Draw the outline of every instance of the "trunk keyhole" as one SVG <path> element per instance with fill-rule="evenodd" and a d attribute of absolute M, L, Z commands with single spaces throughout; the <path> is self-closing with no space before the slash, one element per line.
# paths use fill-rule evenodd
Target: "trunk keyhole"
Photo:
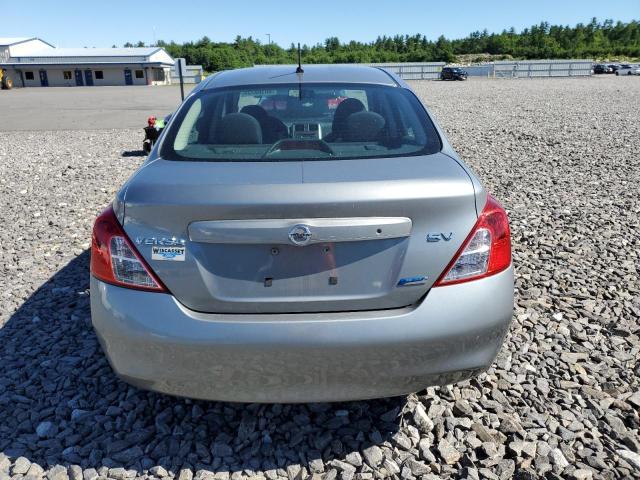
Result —
<path fill-rule="evenodd" d="M 277 247 L 273 247 L 271 250 L 271 254 L 275 256 L 279 254 L 279 249 Z"/>

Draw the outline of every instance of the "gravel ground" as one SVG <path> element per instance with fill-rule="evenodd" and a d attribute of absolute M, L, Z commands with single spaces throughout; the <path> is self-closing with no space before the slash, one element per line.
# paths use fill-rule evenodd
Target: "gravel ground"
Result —
<path fill-rule="evenodd" d="M 477 379 L 400 398 L 336 404 L 278 405 L 242 405 L 177 399 L 129 387 L 113 375 L 91 329 L 88 299 L 88 244 L 93 217 L 139 163 L 140 131 L 128 130 L 0 133 L 0 323 L 0 479 L 80 480 L 175 477 L 184 480 L 238 479 L 373 478 L 542 478 L 607 479 L 640 478 L 640 336 L 639 225 L 640 79 L 605 78 L 417 83 L 415 89 L 436 114 L 458 150 L 510 212 L 517 274 L 515 319 L 505 345 L 495 364 Z"/>

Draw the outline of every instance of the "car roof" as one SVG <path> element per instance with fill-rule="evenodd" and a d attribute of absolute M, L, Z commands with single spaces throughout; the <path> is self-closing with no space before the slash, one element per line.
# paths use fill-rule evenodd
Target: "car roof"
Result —
<path fill-rule="evenodd" d="M 361 65 L 303 65 L 304 72 L 301 79 L 302 83 L 340 83 L 375 84 L 396 87 L 400 85 L 390 73 L 381 68 Z M 220 72 L 211 76 L 206 79 L 202 89 L 211 89 L 247 85 L 280 84 L 300 83 L 296 71 L 296 65 L 276 65 L 272 66 L 258 66 Z"/>

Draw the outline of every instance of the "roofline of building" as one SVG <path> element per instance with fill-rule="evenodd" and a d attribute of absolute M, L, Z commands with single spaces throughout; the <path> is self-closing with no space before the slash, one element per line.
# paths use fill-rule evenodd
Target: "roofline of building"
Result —
<path fill-rule="evenodd" d="M 15 59 L 34 58 L 50 58 L 65 59 L 82 58 L 78 55 L 40 55 L 35 54 L 31 55 L 13 56 L 9 58 Z M 124 55 L 85 55 L 88 57 L 92 56 L 98 58 L 119 58 L 126 57 L 129 55 Z M 155 51 L 149 54 L 139 54 L 135 56 L 142 57 L 149 57 L 157 52 Z M 14 63 L 20 63 L 19 61 Z M 129 56 L 134 56 L 133 54 Z"/>
<path fill-rule="evenodd" d="M 9 62 L 7 63 L 0 63 L 0 66 L 4 68 L 11 67 L 15 69 L 25 69 L 37 67 L 52 67 L 71 68 L 75 66 L 90 66 L 94 65 L 99 66 L 124 66 L 131 65 L 129 66 L 166 67 L 172 67 L 173 64 L 162 62 L 84 62 L 62 63 L 48 63 L 44 62 L 32 63 L 23 63 Z"/>
<path fill-rule="evenodd" d="M 33 54 L 31 55 L 13 56 L 9 58 L 18 59 L 17 63 L 21 63 L 20 60 L 26 58 L 50 58 L 63 59 L 67 58 L 71 59 L 80 57 L 77 55 L 57 55 L 57 50 L 63 50 L 64 48 L 60 49 L 38 37 L 26 37 L 21 40 L 10 43 L 0 45 L 2 47 L 9 47 L 35 40 L 37 40 L 47 45 L 52 48 L 55 52 L 41 52 L 46 54 L 44 55 Z M 157 46 L 155 47 L 129 47 L 132 49 L 150 49 L 149 52 L 142 54 L 134 52 L 131 52 L 131 56 L 149 57 L 163 50 L 170 58 L 170 56 L 164 47 Z M 93 56 L 99 58 L 120 58 L 130 56 L 127 54 L 119 53 L 121 54 L 105 55 L 96 54 L 89 48 L 86 49 L 87 56 Z M 160 62 L 169 66 L 173 65 L 166 62 Z M 49 55 L 46 53 L 53 53 L 53 55 Z M 84 63 L 82 62 L 72 62 L 75 63 Z M 39 62 L 43 64 L 48 62 Z M 95 63 L 103 63 L 101 62 L 92 62 Z"/>
<path fill-rule="evenodd" d="M 31 38 L 26 38 L 22 40 L 8 44 L 4 44 L 0 45 L 1 46 L 12 46 L 34 40 L 38 40 L 48 45 L 53 48 L 55 48 L 55 46 L 45 41 L 38 37 L 29 37 Z"/>
<path fill-rule="evenodd" d="M 30 40 L 38 39 L 51 46 L 54 50 L 51 55 L 47 54 L 50 52 L 35 52 L 34 54 L 28 55 L 12 56 L 11 58 L 17 59 L 30 58 L 58 58 L 62 59 L 67 58 L 77 58 L 85 55 L 59 55 L 57 52 L 66 48 L 58 48 L 38 38 L 33 38 L 10 44 L 15 45 L 19 43 L 23 43 Z M 131 52 L 131 54 L 126 53 L 107 55 L 96 54 L 92 52 L 93 48 L 80 49 L 87 52 L 86 56 L 90 56 L 102 58 L 115 58 L 131 56 L 140 56 L 149 57 L 160 51 L 163 51 L 169 55 L 163 47 L 157 47 L 147 53 L 141 53 Z M 141 49 L 147 50 L 154 47 L 127 47 L 126 50 Z"/>

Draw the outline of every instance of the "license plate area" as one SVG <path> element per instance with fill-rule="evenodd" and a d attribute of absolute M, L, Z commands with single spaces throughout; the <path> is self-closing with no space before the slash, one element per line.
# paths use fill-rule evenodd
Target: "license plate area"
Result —
<path fill-rule="evenodd" d="M 217 300 L 231 302 L 299 302 L 325 300 L 349 300 L 381 297 L 390 293 L 396 285 L 408 243 L 408 238 L 393 238 L 370 241 L 356 241 L 340 243 L 320 243 L 301 247 L 280 244 L 264 245 L 199 243 L 193 245 L 192 250 L 197 261 L 204 281 L 211 295 Z"/>

